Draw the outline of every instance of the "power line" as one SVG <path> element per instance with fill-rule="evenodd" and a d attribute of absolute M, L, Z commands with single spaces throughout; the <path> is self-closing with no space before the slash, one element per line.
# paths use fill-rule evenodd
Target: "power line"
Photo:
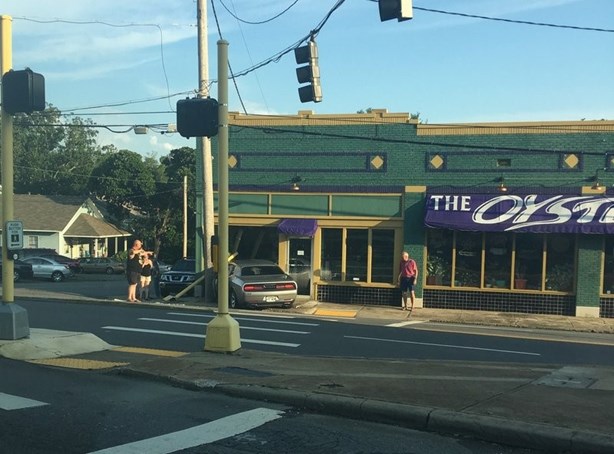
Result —
<path fill-rule="evenodd" d="M 570 29 L 584 31 L 606 32 L 613 33 L 614 29 L 609 29 L 577 26 L 557 24 L 520 20 L 516 20 L 501 18 L 479 15 L 440 10 L 425 8 L 414 6 L 413 9 L 434 13 L 480 19 L 485 20 L 496 21 L 516 24 L 538 26 L 555 28 Z M 370 0 L 374 2 L 378 0 Z"/>
<path fill-rule="evenodd" d="M 160 49 L 161 63 L 168 96 L 170 99 L 170 87 L 165 63 L 164 52 L 164 45 L 163 32 L 161 26 L 158 24 L 134 23 L 126 24 L 117 24 L 101 21 L 73 21 L 61 19 L 45 20 L 40 20 L 23 17 L 18 17 L 15 19 L 40 23 L 61 23 L 73 25 L 102 25 L 117 28 L 140 27 L 154 27 L 158 30 L 160 37 Z M 172 107 L 169 100 L 169 106 L 172 110 Z"/>
<path fill-rule="evenodd" d="M 258 25 L 267 23 L 272 21 L 278 18 L 284 14 L 297 4 L 299 0 L 295 0 L 287 7 L 279 13 L 268 19 L 260 21 L 248 21 L 240 18 L 234 13 L 226 6 L 223 0 L 219 0 L 222 5 L 230 15 L 238 21 L 247 24 L 254 25 Z"/>

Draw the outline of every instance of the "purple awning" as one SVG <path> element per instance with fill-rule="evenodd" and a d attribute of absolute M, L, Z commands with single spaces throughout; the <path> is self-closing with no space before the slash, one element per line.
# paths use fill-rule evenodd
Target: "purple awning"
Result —
<path fill-rule="evenodd" d="M 317 229 L 317 220 L 313 219 L 283 219 L 278 226 L 278 231 L 289 236 L 306 237 L 313 237 Z"/>
<path fill-rule="evenodd" d="M 426 203 L 425 226 L 436 228 L 446 228 L 455 230 L 500 232 L 509 231 L 543 233 L 573 233 L 610 234 L 614 233 L 614 199 L 603 195 L 552 195 L 530 194 L 504 194 L 500 195 L 484 194 L 466 194 L 428 193 Z"/>

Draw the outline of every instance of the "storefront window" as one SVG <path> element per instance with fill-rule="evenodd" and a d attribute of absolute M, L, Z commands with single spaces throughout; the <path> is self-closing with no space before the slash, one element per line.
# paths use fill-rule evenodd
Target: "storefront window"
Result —
<path fill-rule="evenodd" d="M 603 286 L 602 293 L 607 294 L 614 294 L 614 237 L 606 237 L 605 244 L 604 269 Z"/>
<path fill-rule="evenodd" d="M 575 273 L 574 265 L 575 261 L 575 243 L 574 238 L 570 235 L 553 235 L 548 237 L 547 242 L 546 290 L 568 292 L 573 290 Z"/>
<path fill-rule="evenodd" d="M 229 226 L 229 247 L 232 252 L 238 252 L 238 259 L 260 259 L 272 261 L 278 263 L 278 233 L 276 228 L 272 227 L 258 227 L 236 226 Z"/>
<path fill-rule="evenodd" d="M 428 231 L 427 244 L 427 272 L 426 281 L 427 285 L 436 285 L 451 286 L 452 255 L 454 232 L 447 230 L 442 230 L 434 229 Z"/>
<path fill-rule="evenodd" d="M 456 239 L 456 263 L 454 279 L 454 285 L 457 287 L 480 287 L 482 239 L 482 233 L 466 232 L 457 232 Z"/>
<path fill-rule="evenodd" d="M 367 263 L 368 241 L 368 230 L 364 229 L 347 229 L 346 249 L 346 280 L 351 281 L 358 281 L 367 282 Z"/>
<path fill-rule="evenodd" d="M 367 273 L 370 266 L 371 276 L 370 282 L 392 283 L 396 277 L 397 258 L 395 252 L 395 229 L 372 229 L 369 240 L 369 229 L 323 228 L 321 242 L 321 280 L 329 281 L 367 282 Z M 345 234 L 345 260 L 343 260 L 343 240 Z M 371 248 L 371 262 L 369 263 L 368 257 L 369 247 Z M 345 261 L 345 268 L 342 267 Z"/>
<path fill-rule="evenodd" d="M 543 259 L 544 237 L 540 234 L 525 233 L 516 235 L 516 245 L 515 268 L 514 272 L 515 278 L 514 288 L 519 289 L 523 289 L 542 290 L 542 271 Z"/>
<path fill-rule="evenodd" d="M 393 282 L 395 273 L 394 268 L 396 263 L 394 249 L 394 230 L 372 230 L 372 245 L 371 282 Z"/>
<path fill-rule="evenodd" d="M 332 281 L 342 281 L 342 239 L 343 229 L 322 229 L 322 246 L 321 254 L 322 258 L 321 275 L 321 280 Z"/>
<path fill-rule="evenodd" d="M 499 288 L 503 289 L 570 292 L 574 291 L 576 236 L 567 234 L 550 235 L 527 233 L 485 233 L 432 229 L 427 232 L 427 285 L 450 286 L 448 274 L 452 268 L 450 257 L 452 248 L 455 250 L 454 287 Z M 603 293 L 614 292 L 614 237 L 606 241 L 604 288 Z M 484 258 L 483 275 L 482 277 L 482 254 Z M 543 272 L 545 264 L 546 276 Z"/>
<path fill-rule="evenodd" d="M 511 285 L 511 267 L 512 245 L 512 236 L 504 233 L 492 233 L 485 236 L 485 274 L 484 283 L 487 288 L 505 288 L 509 289 Z"/>

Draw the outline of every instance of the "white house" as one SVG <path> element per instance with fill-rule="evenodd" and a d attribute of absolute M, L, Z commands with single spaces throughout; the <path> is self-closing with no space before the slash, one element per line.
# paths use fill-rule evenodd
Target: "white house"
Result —
<path fill-rule="evenodd" d="M 100 211 L 89 197 L 77 196 L 55 196 L 14 194 L 14 220 L 22 221 L 24 229 L 24 248 L 48 248 L 56 250 L 60 254 L 75 258 L 85 256 L 93 256 L 98 257 L 111 256 L 120 251 L 126 250 L 131 233 L 123 230 L 107 222 Z M 1 230 L 5 224 L 0 210 Z"/>

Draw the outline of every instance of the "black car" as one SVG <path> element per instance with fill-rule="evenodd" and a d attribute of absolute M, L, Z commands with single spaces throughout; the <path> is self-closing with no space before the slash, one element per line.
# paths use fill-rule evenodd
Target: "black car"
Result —
<path fill-rule="evenodd" d="M 162 297 L 178 293 L 183 290 L 195 281 L 199 276 L 196 272 L 196 263 L 195 259 L 188 258 L 184 258 L 179 260 L 172 266 L 170 271 L 162 273 L 160 277 L 160 289 Z M 193 294 L 192 290 L 187 294 Z"/>
<path fill-rule="evenodd" d="M 24 262 L 20 260 L 14 260 L 14 283 L 22 279 L 29 279 L 33 278 L 33 274 L 32 265 Z M 2 261 L 0 261 L 0 281 L 2 278 Z"/>

